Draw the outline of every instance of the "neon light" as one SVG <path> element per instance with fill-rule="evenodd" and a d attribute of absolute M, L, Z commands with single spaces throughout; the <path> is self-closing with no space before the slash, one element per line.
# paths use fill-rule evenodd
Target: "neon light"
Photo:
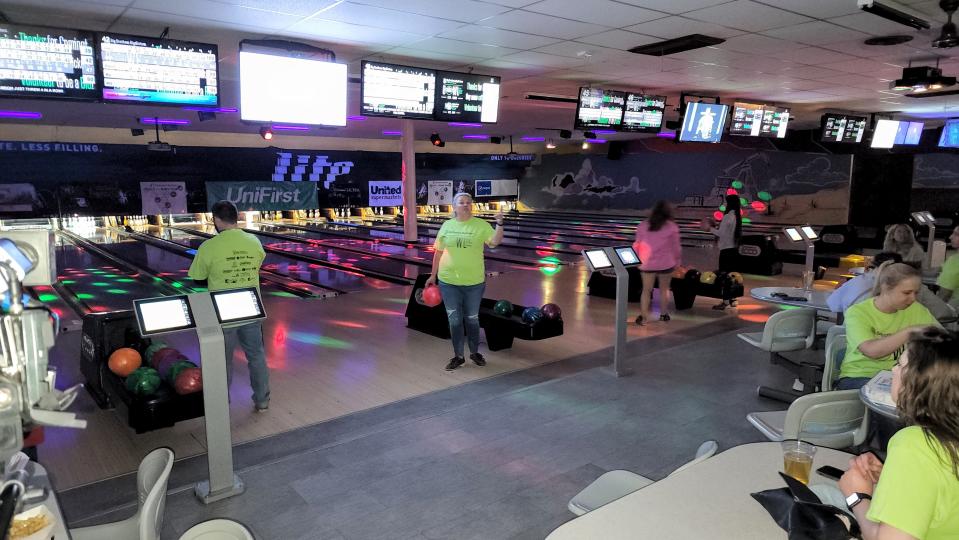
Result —
<path fill-rule="evenodd" d="M 22 111 L 0 110 L 0 117 L 6 118 L 29 119 L 38 119 L 42 118 L 42 114 L 39 112 Z"/>

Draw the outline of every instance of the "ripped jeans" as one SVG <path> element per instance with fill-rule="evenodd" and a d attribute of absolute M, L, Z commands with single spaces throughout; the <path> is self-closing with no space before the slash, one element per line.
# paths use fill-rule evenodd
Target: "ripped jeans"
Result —
<path fill-rule="evenodd" d="M 456 357 L 464 358 L 464 325 L 469 347 L 471 353 L 478 353 L 480 324 L 478 314 L 485 287 L 485 282 L 469 286 L 453 285 L 438 281 L 444 305 L 447 312 L 454 353 Z"/>

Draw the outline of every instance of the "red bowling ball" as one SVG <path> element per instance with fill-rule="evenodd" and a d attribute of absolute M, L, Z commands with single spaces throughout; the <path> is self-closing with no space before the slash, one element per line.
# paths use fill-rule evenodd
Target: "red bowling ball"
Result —
<path fill-rule="evenodd" d="M 200 368 L 194 367 L 190 367 L 182 370 L 176 377 L 174 384 L 174 389 L 177 394 L 183 395 L 198 392 L 202 390 L 202 372 Z"/>
<path fill-rule="evenodd" d="M 424 304 L 430 307 L 438 306 L 443 301 L 439 287 L 435 285 L 429 285 L 423 291 L 423 300 Z"/>
<path fill-rule="evenodd" d="M 547 320 L 557 320 L 561 318 L 562 311 L 558 305 L 553 303 L 547 303 L 542 306 L 541 310 L 543 314 Z"/>

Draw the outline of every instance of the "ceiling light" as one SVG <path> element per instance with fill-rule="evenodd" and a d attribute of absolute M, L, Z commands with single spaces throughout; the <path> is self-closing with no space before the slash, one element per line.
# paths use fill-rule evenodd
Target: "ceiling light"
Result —
<path fill-rule="evenodd" d="M 265 140 L 272 140 L 274 136 L 273 130 L 269 127 L 264 126 L 259 129 L 259 133 L 261 137 Z"/>
<path fill-rule="evenodd" d="M 549 139 L 545 147 L 547 148 L 545 149 L 554 149 L 557 147 L 556 146 L 552 139 Z"/>
<path fill-rule="evenodd" d="M 956 77 L 946 77 L 942 75 L 941 69 L 929 66 L 920 66 L 918 67 L 908 67 L 903 69 L 902 78 L 896 80 L 890 83 L 890 90 L 923 92 L 929 89 L 938 89 L 956 84 Z"/>
<path fill-rule="evenodd" d="M 590 148 L 589 142 L 588 142 L 584 140 L 581 147 L 584 150 L 586 150 Z"/>
<path fill-rule="evenodd" d="M 433 132 L 429 139 L 433 146 L 438 147 L 445 147 L 445 141 L 443 141 L 437 132 Z"/>
<path fill-rule="evenodd" d="M 900 10 L 887 0 L 881 3 L 876 0 L 858 0 L 858 6 L 862 10 L 903 25 L 911 27 L 919 30 L 931 28 L 929 22 L 923 19 Z"/>

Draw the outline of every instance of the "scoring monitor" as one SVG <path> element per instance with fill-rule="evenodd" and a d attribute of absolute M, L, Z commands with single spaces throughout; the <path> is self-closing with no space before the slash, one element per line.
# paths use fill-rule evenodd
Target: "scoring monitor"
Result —
<path fill-rule="evenodd" d="M 178 295 L 165 297 L 138 300 L 134 300 L 134 309 L 139 327 L 142 336 L 192 329 L 196 327 L 195 321 L 186 295 Z"/>
<path fill-rule="evenodd" d="M 27 98 L 60 98 L 88 100 L 97 100 L 98 95 L 93 33 L 79 30 L 53 29 L 16 25 L 0 22 L 0 96 Z"/>

